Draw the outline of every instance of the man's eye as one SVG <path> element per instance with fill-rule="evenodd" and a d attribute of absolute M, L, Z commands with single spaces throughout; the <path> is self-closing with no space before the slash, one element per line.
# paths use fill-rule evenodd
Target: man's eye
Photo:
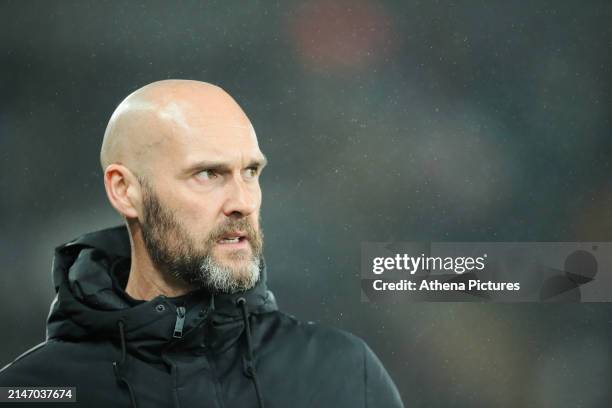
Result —
<path fill-rule="evenodd" d="M 256 177 L 258 174 L 258 168 L 253 167 L 251 168 L 247 168 L 246 171 L 246 175 L 249 177 Z"/>
<path fill-rule="evenodd" d="M 217 175 L 214 170 L 202 170 L 197 173 L 198 178 L 205 179 L 211 179 L 217 176 Z"/>

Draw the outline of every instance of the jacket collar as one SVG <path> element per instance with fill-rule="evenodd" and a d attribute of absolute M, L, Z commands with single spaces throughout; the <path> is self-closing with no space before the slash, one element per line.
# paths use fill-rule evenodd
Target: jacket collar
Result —
<path fill-rule="evenodd" d="M 52 269 L 55 289 L 57 294 L 51 306 L 47 323 L 47 338 L 60 338 L 75 341 L 91 338 L 98 340 L 117 337 L 117 321 L 124 321 L 129 348 L 144 358 L 157 359 L 160 350 L 172 343 L 193 344 L 204 341 L 209 342 L 211 347 L 219 349 L 229 346 L 237 339 L 242 329 L 241 312 L 236 302 L 241 297 L 245 298 L 250 314 L 268 313 L 278 309 L 274 296 L 267 288 L 266 282 L 267 276 L 265 261 L 261 261 L 260 280 L 254 288 L 242 293 L 213 295 L 205 290 L 198 290 L 176 298 L 160 296 L 133 306 L 127 302 L 120 292 L 124 290 L 114 284 L 119 277 L 113 275 L 112 265 L 119 260 L 130 256 L 130 244 L 127 226 L 123 225 L 85 234 L 56 248 Z M 176 325 L 177 308 L 180 304 L 188 309 L 184 323 L 185 339 L 173 339 L 173 331 Z M 215 323 L 210 330 L 197 330 L 207 318 Z"/>

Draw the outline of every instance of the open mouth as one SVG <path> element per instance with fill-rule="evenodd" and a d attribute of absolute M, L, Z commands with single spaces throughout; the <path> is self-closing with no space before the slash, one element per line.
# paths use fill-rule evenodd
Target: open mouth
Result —
<path fill-rule="evenodd" d="M 245 241 L 247 241 L 247 239 L 245 235 L 241 233 L 229 233 L 231 234 L 227 234 L 217 241 L 217 243 L 222 244 L 234 244 L 241 243 Z"/>

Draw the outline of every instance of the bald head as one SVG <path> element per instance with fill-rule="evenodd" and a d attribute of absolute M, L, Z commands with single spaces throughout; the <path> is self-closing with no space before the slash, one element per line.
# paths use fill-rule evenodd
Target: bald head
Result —
<path fill-rule="evenodd" d="M 249 119 L 232 97 L 219 87 L 203 82 L 188 80 L 164 80 L 149 84 L 135 91 L 122 101 L 112 115 L 105 132 L 100 155 L 100 160 L 103 171 L 113 163 L 122 164 L 142 179 L 147 179 L 157 158 L 174 143 L 185 143 L 185 138 L 192 137 L 199 130 L 219 126 L 230 128 L 252 129 Z"/>

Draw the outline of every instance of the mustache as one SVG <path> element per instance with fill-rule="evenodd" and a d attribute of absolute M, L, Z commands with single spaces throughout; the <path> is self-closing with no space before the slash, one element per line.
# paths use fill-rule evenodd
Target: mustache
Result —
<path fill-rule="evenodd" d="M 236 220 L 229 220 L 224 222 L 213 229 L 209 234 L 209 241 L 216 241 L 220 239 L 225 235 L 232 232 L 239 231 L 243 232 L 245 237 L 250 241 L 254 239 L 259 235 L 249 219 L 243 218 Z"/>

